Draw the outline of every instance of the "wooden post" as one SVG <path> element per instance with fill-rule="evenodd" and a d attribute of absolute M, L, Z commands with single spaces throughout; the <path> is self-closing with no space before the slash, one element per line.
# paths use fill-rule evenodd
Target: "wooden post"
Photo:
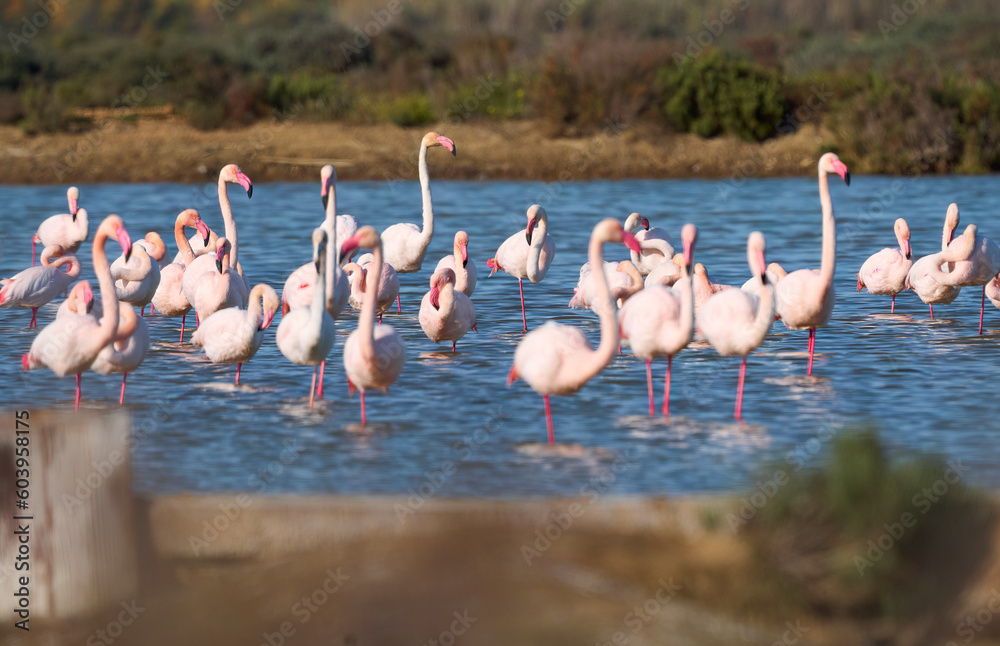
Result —
<path fill-rule="evenodd" d="M 0 598 L 7 606 L 22 586 L 21 577 L 27 576 L 30 620 L 59 619 L 87 615 L 135 597 L 137 586 L 137 564 L 129 447 L 130 420 L 124 411 L 85 410 L 75 413 L 64 411 L 7 411 L 0 412 Z M 26 534 L 28 549 L 27 569 L 14 570 Z M 17 456 L 28 458 L 27 473 L 15 470 Z M 25 483 L 29 493 L 25 499 L 19 492 Z M 28 508 L 17 508 L 22 499 Z M 10 623 L 17 620 L 17 615 L 10 615 Z"/>

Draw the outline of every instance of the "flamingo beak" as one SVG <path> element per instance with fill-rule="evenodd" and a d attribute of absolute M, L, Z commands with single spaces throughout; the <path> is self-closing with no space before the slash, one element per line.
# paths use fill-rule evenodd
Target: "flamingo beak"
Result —
<path fill-rule="evenodd" d="M 119 227 L 116 232 L 116 237 L 124 252 L 125 261 L 128 262 L 131 256 L 132 244 L 130 237 L 126 230 L 123 227 Z"/>
<path fill-rule="evenodd" d="M 91 312 L 93 306 L 94 298 L 93 291 L 89 285 L 85 284 L 83 288 L 83 296 L 85 307 L 86 312 L 89 313 Z"/>
<path fill-rule="evenodd" d="M 440 291 L 437 285 L 436 285 L 431 288 L 430 293 L 430 301 L 435 309 L 439 309 L 440 305 L 439 297 Z"/>
<path fill-rule="evenodd" d="M 195 227 L 199 234 L 202 236 L 204 245 L 207 247 L 209 243 L 210 237 L 210 230 L 208 226 L 199 218 L 195 221 Z"/>
<path fill-rule="evenodd" d="M 489 277 L 495 274 L 499 268 L 495 258 L 487 259 L 487 265 L 491 270 Z"/>
<path fill-rule="evenodd" d="M 623 242 L 629 249 L 637 253 L 641 253 L 641 248 L 639 242 L 631 232 L 626 231 L 622 230 L 622 234 Z"/>
<path fill-rule="evenodd" d="M 761 248 L 756 250 L 761 274 L 761 282 L 766 285 L 768 281 L 766 271 L 767 264 L 766 264 L 764 251 Z"/>
<path fill-rule="evenodd" d="M 516 369 L 516 366 L 512 365 L 512 366 L 508 373 L 507 380 L 507 387 L 509 387 L 519 376 Z"/>
<path fill-rule="evenodd" d="M 360 247 L 360 238 L 358 234 L 356 234 L 343 242 L 341 248 L 341 257 L 343 258 L 347 257 Z"/>
<path fill-rule="evenodd" d="M 272 310 L 268 310 L 264 312 L 262 321 L 259 329 L 264 330 L 268 329 L 272 322 L 276 312 Z"/>
<path fill-rule="evenodd" d="M 74 199 L 70 199 L 69 202 L 70 212 L 73 220 L 75 223 L 78 210 L 78 200 Z"/>
<path fill-rule="evenodd" d="M 640 223 L 643 228 L 647 230 L 649 229 L 649 222 L 647 218 L 645 217 L 641 217 Z"/>
<path fill-rule="evenodd" d="M 692 244 L 688 241 L 684 241 L 683 246 L 683 251 L 684 263 L 689 273 L 690 273 L 692 265 L 693 259 Z"/>
<path fill-rule="evenodd" d="M 468 258 L 467 245 L 461 243 L 460 247 L 460 251 L 462 260 L 462 264 L 463 268 L 466 268 L 468 264 Z"/>
<path fill-rule="evenodd" d="M 237 169 L 236 177 L 237 181 L 246 191 L 248 195 L 248 198 L 252 198 L 253 186 L 251 180 L 241 171 Z"/>
<path fill-rule="evenodd" d="M 912 260 L 912 249 L 909 240 L 904 240 L 903 245 L 904 255 L 907 260 Z"/>
<path fill-rule="evenodd" d="M 845 182 L 847 186 L 850 186 L 851 180 L 850 172 L 845 164 L 839 160 L 836 160 L 832 162 L 835 171 Z"/>
<path fill-rule="evenodd" d="M 450 138 L 440 135 L 436 137 L 440 145 L 444 147 L 451 152 L 453 156 L 457 156 L 457 149 L 454 143 Z"/>
<path fill-rule="evenodd" d="M 225 245 L 221 245 L 216 251 L 215 257 L 217 270 L 222 274 L 222 260 L 225 254 Z"/>
<path fill-rule="evenodd" d="M 528 221 L 526 229 L 526 237 L 527 243 L 530 247 L 532 240 L 532 232 L 537 222 L 537 218 L 533 218 Z"/>

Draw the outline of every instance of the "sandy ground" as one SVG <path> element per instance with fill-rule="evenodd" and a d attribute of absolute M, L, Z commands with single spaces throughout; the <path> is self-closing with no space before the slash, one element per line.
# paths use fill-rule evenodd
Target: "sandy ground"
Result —
<path fill-rule="evenodd" d="M 612 126 L 589 137 L 553 139 L 544 135 L 544 125 L 533 121 L 458 123 L 406 129 L 388 125 L 367 126 L 338 123 L 311 123 L 270 120 L 242 129 L 205 132 L 195 130 L 173 116 L 165 119 L 97 120 L 88 132 L 27 136 L 13 126 L 0 127 L 0 163 L 5 169 L 0 183 L 44 183 L 202 181 L 227 163 L 236 162 L 256 181 L 315 179 L 319 166 L 332 161 L 344 180 L 415 179 L 418 142 L 425 131 L 434 130 L 454 139 L 459 154 L 453 159 L 438 151 L 429 157 L 432 177 L 456 179 L 533 179 L 547 181 L 569 181 L 599 178 L 736 177 L 799 175 L 811 172 L 826 137 L 811 125 L 792 135 L 757 145 L 728 137 L 706 140 L 690 135 L 670 134 L 647 124 L 623 129 Z"/>

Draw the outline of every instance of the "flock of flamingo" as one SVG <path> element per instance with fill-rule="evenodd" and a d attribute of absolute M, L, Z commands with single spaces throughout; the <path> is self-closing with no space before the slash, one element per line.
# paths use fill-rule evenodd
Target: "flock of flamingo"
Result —
<path fill-rule="evenodd" d="M 280 308 L 282 316 L 275 335 L 278 349 L 292 363 L 314 367 L 308 405 L 323 397 L 325 362 L 335 343 L 335 322 L 348 305 L 360 311 L 357 327 L 345 341 L 342 357 L 349 388 L 360 392 L 362 425 L 366 423 L 365 392 L 374 388 L 388 392 L 403 370 L 407 354 L 402 336 L 381 318 L 394 302 L 401 311 L 398 274 L 420 272 L 433 234 L 433 212 L 427 164 L 427 149 L 440 146 L 456 155 L 454 141 L 431 131 L 422 138 L 417 162 L 423 205 L 422 226 L 402 222 L 380 232 L 336 211 L 336 172 L 331 164 L 321 169 L 321 194 L 326 218 L 311 234 L 312 259 L 290 274 L 280 295 L 266 283 L 252 285 L 239 260 L 239 241 L 227 186 L 238 183 L 252 198 L 252 181 L 233 163 L 221 169 L 217 188 L 225 235 L 217 236 L 193 208 L 179 213 L 173 225 L 178 252 L 170 263 L 161 235 L 151 231 L 134 244 L 120 216 L 108 215 L 93 236 L 93 264 L 101 295 L 97 300 L 88 281 L 80 281 L 81 262 L 74 254 L 89 237 L 88 211 L 79 207 L 79 189 L 68 189 L 69 213 L 46 218 L 32 238 L 32 266 L 1 282 L 0 307 L 31 308 L 33 328 L 38 308 L 67 293 L 53 321 L 40 331 L 21 360 L 25 370 L 47 367 L 57 376 L 76 375 L 75 409 L 79 409 L 82 372 L 122 373 L 120 404 L 124 403 L 126 376 L 139 367 L 151 347 L 145 311 L 181 319 L 181 342 L 185 334 L 187 313 L 194 309 L 197 327 L 190 339 L 214 363 L 235 363 L 238 386 L 242 364 L 254 357 Z M 645 362 L 650 416 L 655 414 L 652 359 L 667 357 L 662 413 L 668 416 L 672 359 L 694 340 L 708 341 L 720 355 L 742 356 L 734 416 L 741 420 L 747 355 L 760 346 L 778 319 L 790 330 L 809 330 L 807 374 L 811 376 L 817 328 L 827 325 L 834 307 L 836 224 L 827 175 L 837 174 L 850 186 L 850 172 L 834 153 L 827 153 L 818 160 L 818 179 L 823 225 L 820 269 L 789 271 L 765 261 L 765 237 L 753 231 L 747 239 L 747 260 L 752 276 L 741 288 L 711 283 L 702 265 L 693 263 L 698 230 L 690 223 L 681 229 L 681 252 L 676 254 L 670 235 L 635 212 L 622 223 L 611 217 L 596 223 L 570 306 L 594 309 L 600 320 L 600 344 L 593 350 L 580 328 L 550 321 L 528 332 L 523 281 L 541 282 L 556 256 L 546 211 L 536 204 L 528 209 L 526 227 L 507 238 L 486 265 L 518 278 L 524 332 L 508 375 L 508 386 L 520 377 L 543 396 L 549 444 L 555 444 L 549 396 L 574 394 L 606 367 L 624 343 Z M 907 223 L 901 218 L 894 223 L 900 249 L 884 249 L 865 261 L 858 274 L 858 288 L 893 297 L 909 287 L 928 305 L 952 303 L 962 286 L 983 286 L 980 329 L 986 296 L 1000 308 L 1000 248 L 971 225 L 957 239 L 958 207 L 952 203 L 946 215 L 941 252 L 913 261 Z M 478 277 L 468 253 L 469 234 L 457 231 L 452 254 L 438 262 L 419 308 L 419 322 L 428 339 L 455 344 L 477 324 L 472 297 Z M 630 251 L 630 260 L 604 262 L 603 246 L 622 242 Z M 110 264 L 105 248 L 108 238 L 116 239 L 123 253 Z M 40 266 L 35 266 L 35 252 L 41 243 Z M 371 251 L 353 261 L 359 248 Z"/>

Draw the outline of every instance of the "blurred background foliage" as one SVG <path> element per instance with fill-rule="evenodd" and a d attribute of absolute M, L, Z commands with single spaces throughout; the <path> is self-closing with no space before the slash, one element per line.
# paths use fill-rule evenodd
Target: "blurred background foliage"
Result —
<path fill-rule="evenodd" d="M 0 122 L 17 123 L 28 133 L 86 129 L 79 108 L 172 105 L 191 125 L 203 129 L 238 126 L 273 117 L 417 126 L 440 121 L 537 118 L 550 136 L 575 136 L 607 128 L 609 123 L 650 123 L 669 132 L 689 132 L 705 137 L 727 134 L 758 141 L 791 132 L 808 122 L 823 125 L 859 171 L 897 173 L 1000 170 L 1000 21 L 991 0 L 850 1 L 818 4 L 809 0 L 560 0 L 426 0 L 417 4 L 403 0 L 257 0 L 12 0 L 0 12 Z"/>

